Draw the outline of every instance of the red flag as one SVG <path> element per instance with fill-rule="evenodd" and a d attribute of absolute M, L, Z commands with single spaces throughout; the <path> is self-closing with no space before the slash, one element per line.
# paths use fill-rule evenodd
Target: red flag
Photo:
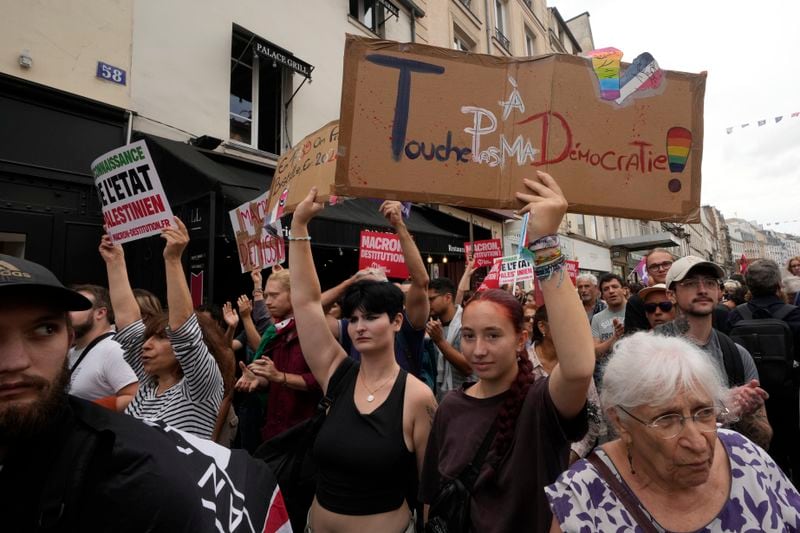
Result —
<path fill-rule="evenodd" d="M 749 266 L 749 262 L 744 254 L 743 253 L 739 261 L 739 267 L 740 273 L 744 274 Z"/>
<path fill-rule="evenodd" d="M 492 267 L 477 290 L 479 292 L 491 289 L 499 289 L 499 278 L 502 258 L 496 258 L 494 262 Z"/>

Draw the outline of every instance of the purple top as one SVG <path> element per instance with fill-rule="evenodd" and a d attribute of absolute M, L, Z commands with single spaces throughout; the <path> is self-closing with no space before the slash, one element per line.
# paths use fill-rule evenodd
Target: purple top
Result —
<path fill-rule="evenodd" d="M 800 495 L 773 460 L 760 447 L 734 431 L 719 429 L 718 436 L 726 451 L 730 462 L 731 482 L 729 498 L 716 517 L 697 532 L 751 531 L 792 532 L 800 530 Z M 638 528 L 632 528 L 634 519 L 589 462 L 581 459 L 560 476 L 555 483 L 545 488 L 550 507 L 565 533 L 591 531 L 642 531 Z M 623 479 L 617 474 L 613 464 L 601 448 L 596 453 L 612 470 L 627 488 Z M 654 526 L 658 531 L 668 532 L 651 517 Z M 646 516 L 650 517 L 645 508 L 639 503 Z"/>

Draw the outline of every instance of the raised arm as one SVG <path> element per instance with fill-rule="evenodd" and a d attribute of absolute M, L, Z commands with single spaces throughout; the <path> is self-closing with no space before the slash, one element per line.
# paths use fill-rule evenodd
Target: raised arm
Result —
<path fill-rule="evenodd" d="M 395 230 L 399 238 L 410 277 L 411 285 L 406 296 L 406 314 L 410 323 L 415 329 L 420 330 L 424 328 L 429 317 L 428 285 L 430 281 L 427 270 L 417 247 L 402 218 L 402 203 L 394 201 L 385 201 L 380 208 L 380 212 L 384 215 Z"/>
<path fill-rule="evenodd" d="M 316 200 L 317 190 L 314 186 L 306 197 L 297 207 L 294 213 L 290 232 L 289 243 L 291 300 L 296 326 L 303 355 L 316 380 L 320 385 L 323 391 L 327 391 L 328 380 L 346 354 L 332 334 L 322 307 L 320 285 L 313 261 L 308 230 L 308 222 L 325 207 Z"/>
<path fill-rule="evenodd" d="M 106 264 L 110 300 L 115 314 L 115 323 L 118 331 L 141 319 L 141 312 L 130 285 L 122 245 L 114 244 L 108 235 L 103 235 L 99 248 L 100 254 Z"/>
<path fill-rule="evenodd" d="M 182 255 L 189 242 L 188 231 L 183 223 L 178 217 L 174 217 L 175 227 L 168 227 L 162 231 L 162 237 L 167 241 L 163 252 L 166 274 L 167 298 L 169 321 L 170 328 L 174 330 L 183 325 L 193 313 L 191 294 L 187 283 L 181 260 Z"/>
<path fill-rule="evenodd" d="M 583 307 L 563 264 L 549 276 L 539 276 L 547 311 L 553 340 L 560 361 L 550 376 L 549 391 L 555 407 L 564 418 L 571 418 L 579 414 L 585 403 L 595 364 L 594 347 L 590 329 Z M 567 201 L 555 180 L 547 174 L 538 170 L 536 179 L 524 179 L 527 191 L 517 193 L 517 198 L 527 204 L 520 212 L 530 212 L 528 227 L 529 240 L 533 242 L 546 236 L 555 235 L 568 206 Z M 545 258 L 554 254 L 558 248 L 536 250 L 536 258 Z"/>
<path fill-rule="evenodd" d="M 242 324 L 246 335 L 248 345 L 253 351 L 257 350 L 261 342 L 261 335 L 258 331 L 252 319 L 252 306 L 250 301 L 246 295 L 241 295 L 237 301 L 237 303 Z"/>
<path fill-rule="evenodd" d="M 475 261 L 474 257 L 468 257 L 464 273 L 458 285 L 456 295 L 454 302 L 456 306 L 462 305 L 465 293 L 470 289 L 471 278 L 475 271 Z"/>

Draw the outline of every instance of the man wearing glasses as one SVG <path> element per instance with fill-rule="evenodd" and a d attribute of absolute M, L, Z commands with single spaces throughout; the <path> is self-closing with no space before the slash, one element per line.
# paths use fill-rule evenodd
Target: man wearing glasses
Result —
<path fill-rule="evenodd" d="M 673 298 L 679 310 L 679 316 L 673 321 L 655 328 L 658 333 L 670 336 L 682 336 L 694 342 L 710 356 L 727 378 L 731 391 L 731 411 L 741 419 L 734 428 L 767 450 L 772 436 L 772 429 L 767 420 L 764 404 L 767 394 L 759 385 L 758 371 L 750 353 L 725 335 L 712 327 L 713 313 L 720 296 L 720 279 L 724 277 L 724 271 L 717 265 L 694 256 L 687 256 L 672 263 L 666 278 L 667 295 Z"/>
<path fill-rule="evenodd" d="M 648 286 L 652 286 L 665 283 L 667 274 L 671 267 L 675 259 L 672 253 L 663 248 L 655 248 L 647 253 L 645 257 L 648 279 Z M 634 294 L 628 299 L 624 321 L 625 335 L 640 330 L 647 330 L 651 327 L 644 308 L 644 303 L 640 295 Z"/>

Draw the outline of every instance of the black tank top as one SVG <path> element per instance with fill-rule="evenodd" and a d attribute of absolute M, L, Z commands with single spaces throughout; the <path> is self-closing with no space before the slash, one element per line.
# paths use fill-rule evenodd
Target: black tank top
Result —
<path fill-rule="evenodd" d="M 402 505 L 412 476 L 417 476 L 415 455 L 406 448 L 403 431 L 403 411 L 407 372 L 401 368 L 390 393 L 386 400 L 370 414 L 362 415 L 357 409 L 353 399 L 358 372 L 351 372 L 345 376 L 346 382 L 339 398 L 334 399 L 334 403 L 315 441 L 314 456 L 319 469 L 316 495 L 318 503 L 331 512 L 348 515 L 367 515 L 394 511 Z"/>

